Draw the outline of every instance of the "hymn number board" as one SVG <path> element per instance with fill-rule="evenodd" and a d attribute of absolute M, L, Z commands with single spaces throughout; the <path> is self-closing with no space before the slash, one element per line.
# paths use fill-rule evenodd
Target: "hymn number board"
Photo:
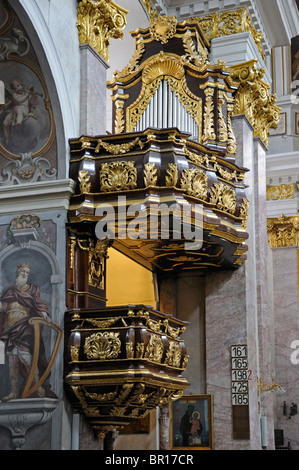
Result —
<path fill-rule="evenodd" d="M 249 439 L 249 393 L 248 380 L 250 380 L 251 371 L 248 368 L 248 352 L 247 345 L 233 345 L 231 348 L 231 389 L 232 395 L 233 417 L 233 434 L 235 439 Z"/>

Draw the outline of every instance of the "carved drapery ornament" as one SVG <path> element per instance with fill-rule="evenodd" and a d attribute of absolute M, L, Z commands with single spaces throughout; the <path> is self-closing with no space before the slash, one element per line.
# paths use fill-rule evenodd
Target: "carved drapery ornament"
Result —
<path fill-rule="evenodd" d="M 88 43 L 107 61 L 109 60 L 109 56 L 108 47 L 109 47 L 111 38 L 118 39 L 122 39 L 123 35 L 123 30 L 127 23 L 126 20 L 126 14 L 129 12 L 111 0 L 82 0 L 79 4 L 77 26 L 79 34 L 79 38 L 80 44 Z"/>
<path fill-rule="evenodd" d="M 232 79 L 240 84 L 236 96 L 234 108 L 234 114 L 245 114 L 254 128 L 254 137 L 259 137 L 267 147 L 268 144 L 269 128 L 276 129 L 280 120 L 279 107 L 275 105 L 277 98 L 276 94 L 269 94 L 270 85 L 262 80 L 265 73 L 265 68 L 259 69 L 256 65 L 257 60 L 252 60 L 247 62 L 235 65 L 230 67 Z"/>
<path fill-rule="evenodd" d="M 298 246 L 299 217 L 297 216 L 286 217 L 282 214 L 279 218 L 269 218 L 267 221 L 267 230 L 268 230 L 270 246 L 273 248 L 292 246 Z"/>

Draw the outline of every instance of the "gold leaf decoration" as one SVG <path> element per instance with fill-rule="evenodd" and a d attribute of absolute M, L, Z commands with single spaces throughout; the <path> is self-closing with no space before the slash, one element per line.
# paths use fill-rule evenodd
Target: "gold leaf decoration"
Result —
<path fill-rule="evenodd" d="M 145 187 L 152 186 L 156 186 L 158 177 L 157 176 L 157 169 L 155 163 L 148 163 L 144 165 L 144 183 Z"/>
<path fill-rule="evenodd" d="M 121 342 L 119 338 L 119 333 L 109 332 L 99 332 L 91 335 L 91 336 L 86 338 L 84 346 L 84 352 L 88 359 L 96 359 L 100 360 L 111 359 L 118 357 L 120 350 L 121 346 Z"/>
<path fill-rule="evenodd" d="M 208 189 L 208 177 L 207 173 L 202 170 L 196 169 L 185 169 L 182 175 L 181 182 L 181 188 L 186 191 L 186 193 L 192 196 L 205 200 L 207 199 Z"/>
<path fill-rule="evenodd" d="M 210 202 L 214 205 L 219 209 L 229 213 L 234 214 L 236 207 L 236 198 L 235 191 L 231 188 L 223 183 L 219 183 L 214 185 L 211 190 Z"/>
<path fill-rule="evenodd" d="M 137 187 L 137 170 L 135 167 L 135 161 L 124 161 L 122 162 L 105 163 L 101 165 L 100 177 L 101 191 L 118 191 L 134 189 Z"/>

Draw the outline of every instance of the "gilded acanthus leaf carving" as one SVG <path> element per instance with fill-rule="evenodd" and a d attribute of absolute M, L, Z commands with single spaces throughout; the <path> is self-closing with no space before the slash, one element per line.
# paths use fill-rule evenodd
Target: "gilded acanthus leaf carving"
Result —
<path fill-rule="evenodd" d="M 210 202 L 215 205 L 218 209 L 234 214 L 236 207 L 236 198 L 235 191 L 230 187 L 222 183 L 214 185 L 211 189 Z"/>
<path fill-rule="evenodd" d="M 80 170 L 79 173 L 78 179 L 80 184 L 80 191 L 82 194 L 87 193 L 89 193 L 91 189 L 90 175 L 88 174 L 88 170 Z"/>
<path fill-rule="evenodd" d="M 81 44 L 89 43 L 107 62 L 109 60 L 109 56 L 108 47 L 109 47 L 111 38 L 121 39 L 123 36 L 123 30 L 127 23 L 126 18 L 128 11 L 111 0 L 83 0 L 79 3 L 77 21 L 77 25 L 79 36 L 79 40 Z"/>
<path fill-rule="evenodd" d="M 204 110 L 204 127 L 203 140 L 204 142 L 211 141 L 215 141 L 216 137 L 214 126 L 214 104 L 213 100 L 214 90 L 209 88 L 205 90 L 206 98 L 206 100 Z"/>
<path fill-rule="evenodd" d="M 144 183 L 145 187 L 151 186 L 155 186 L 157 183 L 158 176 L 157 175 L 157 169 L 155 163 L 148 163 L 144 165 Z"/>
<path fill-rule="evenodd" d="M 208 189 L 208 176 L 206 172 L 202 170 L 196 169 L 185 169 L 182 175 L 181 182 L 181 188 L 186 191 L 186 193 L 192 196 L 205 200 L 207 199 Z"/>
<path fill-rule="evenodd" d="M 240 85 L 236 94 L 234 108 L 234 114 L 244 114 L 252 124 L 254 131 L 254 137 L 259 137 L 266 145 L 268 144 L 269 128 L 276 129 L 280 119 L 280 108 L 275 105 L 277 98 L 275 94 L 269 94 L 270 85 L 262 80 L 265 73 L 265 69 L 258 69 L 256 66 L 256 59 L 245 63 L 236 65 L 231 67 L 231 77 Z"/>

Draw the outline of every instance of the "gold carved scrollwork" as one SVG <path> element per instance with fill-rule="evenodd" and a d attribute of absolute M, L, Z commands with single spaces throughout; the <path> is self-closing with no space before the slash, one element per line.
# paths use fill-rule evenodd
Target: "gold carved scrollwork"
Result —
<path fill-rule="evenodd" d="M 223 183 L 219 183 L 214 185 L 211 190 L 210 202 L 215 205 L 218 209 L 234 214 L 236 207 L 236 198 L 235 191 L 231 188 Z"/>
<path fill-rule="evenodd" d="M 197 30 L 196 32 L 197 44 L 197 48 L 192 36 L 192 34 L 187 32 L 182 38 L 184 47 L 187 53 L 187 54 L 181 58 L 187 61 L 187 62 L 194 63 L 195 66 L 199 67 L 209 63 L 208 56 L 208 49 L 202 46 Z"/>
<path fill-rule="evenodd" d="M 177 24 L 177 20 L 172 14 L 170 17 L 164 16 L 153 16 L 150 20 L 150 32 L 153 39 L 162 43 L 163 44 L 167 43 L 169 39 L 175 36 Z"/>
<path fill-rule="evenodd" d="M 164 351 L 163 343 L 161 337 L 158 335 L 151 335 L 150 340 L 145 350 L 144 357 L 150 359 L 151 361 L 160 363 L 162 359 Z"/>
<path fill-rule="evenodd" d="M 267 221 L 267 228 L 269 236 L 270 246 L 273 248 L 292 246 L 298 246 L 299 217 L 299 216 L 286 217 L 282 214 L 279 218 L 269 218 Z"/>
<path fill-rule="evenodd" d="M 93 334 L 85 339 L 84 352 L 88 359 L 104 360 L 109 359 L 117 358 L 120 352 L 121 348 L 121 342 L 119 338 L 119 333 L 109 332 L 99 332 Z"/>
<path fill-rule="evenodd" d="M 208 176 L 206 172 L 202 170 L 196 169 L 185 169 L 182 175 L 181 182 L 181 188 L 186 191 L 186 193 L 192 196 L 205 200 L 207 199 L 208 191 Z"/>
<path fill-rule="evenodd" d="M 181 349 L 179 343 L 172 341 L 169 345 L 169 349 L 166 354 L 165 363 L 171 366 L 178 368 L 180 367 L 182 356 Z"/>
<path fill-rule="evenodd" d="M 294 189 L 294 184 L 286 185 L 282 184 L 278 186 L 268 186 L 266 190 L 266 194 L 267 200 L 277 200 L 290 199 L 294 198 L 295 188 Z"/>
<path fill-rule="evenodd" d="M 262 80 L 265 73 L 265 69 L 258 69 L 256 66 L 256 59 L 245 63 L 236 65 L 231 67 L 231 76 L 233 80 L 240 84 L 235 99 L 234 114 L 245 114 L 253 126 L 254 132 L 254 137 L 258 137 L 268 146 L 269 128 L 276 129 L 280 119 L 280 108 L 275 105 L 277 98 L 275 94 L 269 95 L 270 85 Z"/>
<path fill-rule="evenodd" d="M 135 161 L 123 161 L 121 162 L 105 163 L 101 165 L 100 176 L 101 191 L 105 192 L 112 191 L 120 191 L 134 189 L 137 187 L 137 170 L 135 167 Z"/>
<path fill-rule="evenodd" d="M 228 11 L 221 13 L 213 13 L 200 18 L 196 18 L 207 37 L 210 40 L 214 38 L 245 32 L 250 32 L 260 52 L 262 57 L 264 57 L 261 42 L 262 38 L 262 34 L 257 31 L 253 25 L 250 17 L 246 9 L 241 8 L 235 11 Z"/>
<path fill-rule="evenodd" d="M 150 17 L 151 18 L 159 16 L 157 10 L 154 9 L 152 5 L 152 1 L 150 0 L 142 0 L 142 1 L 144 5 L 147 10 Z"/>
<path fill-rule="evenodd" d="M 109 60 L 109 56 L 108 47 L 109 47 L 111 38 L 120 39 L 123 37 L 123 30 L 127 23 L 126 20 L 126 14 L 129 12 L 111 0 L 82 0 L 79 4 L 78 10 L 77 25 L 80 44 L 88 43 L 107 61 Z"/>

